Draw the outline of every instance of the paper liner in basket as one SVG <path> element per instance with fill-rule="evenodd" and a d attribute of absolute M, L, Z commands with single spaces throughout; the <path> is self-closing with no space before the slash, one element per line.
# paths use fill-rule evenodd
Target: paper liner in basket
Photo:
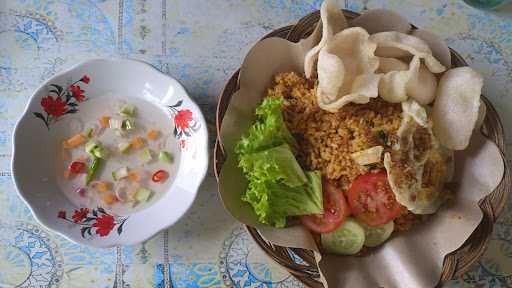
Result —
<path fill-rule="evenodd" d="M 279 229 L 259 223 L 252 207 L 240 199 L 247 187 L 247 181 L 238 165 L 238 160 L 233 147 L 253 122 L 255 109 L 271 85 L 275 74 L 292 71 L 304 73 L 304 55 L 319 42 L 320 22 L 312 35 L 298 43 L 294 43 L 278 38 L 270 38 L 260 41 L 250 50 L 241 67 L 239 81 L 240 89 L 232 97 L 221 126 L 221 140 L 227 158 L 220 173 L 219 182 L 220 194 L 225 207 L 236 219 L 245 224 L 257 228 L 264 238 L 276 245 L 309 249 L 315 251 L 325 286 L 334 287 L 434 287 L 440 279 L 444 257 L 461 246 L 474 230 L 482 219 L 482 213 L 478 205 L 478 201 L 494 190 L 502 179 L 504 172 L 504 163 L 500 151 L 494 143 L 488 140 L 479 132 L 475 132 L 469 146 L 466 150 L 455 153 L 455 198 L 452 204 L 443 206 L 433 217 L 406 233 L 397 234 L 367 256 L 362 257 L 327 255 L 320 256 L 318 249 L 309 232 L 300 226 Z M 391 11 L 379 10 L 368 12 L 348 24 L 365 27 L 371 32 L 393 31 L 408 32 L 426 41 L 429 45 L 435 57 L 446 67 L 450 67 L 450 57 L 448 47 L 434 35 L 428 32 L 420 30 L 406 31 L 410 26 L 404 18 Z M 379 27 L 378 31 L 370 31 Z"/>

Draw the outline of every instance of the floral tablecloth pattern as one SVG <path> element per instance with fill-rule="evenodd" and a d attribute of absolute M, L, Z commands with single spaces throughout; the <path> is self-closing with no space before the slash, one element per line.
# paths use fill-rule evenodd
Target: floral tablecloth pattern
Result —
<path fill-rule="evenodd" d="M 14 125 L 34 89 L 43 81 L 56 73 L 82 60 L 97 57 L 127 57 L 146 61 L 180 81 L 202 108 L 209 124 L 213 141 L 215 103 L 224 83 L 238 67 L 249 48 L 262 36 L 273 29 L 296 22 L 300 17 L 318 8 L 322 0 L 209 0 L 0 0 L 0 287 L 294 287 L 303 287 L 300 283 L 264 256 L 241 226 L 225 213 L 217 196 L 215 180 L 211 172 L 203 183 L 197 200 L 188 214 L 179 223 L 148 241 L 138 245 L 108 249 L 97 249 L 71 243 L 39 226 L 16 193 L 10 173 L 11 138 Z M 505 124 L 508 148 L 512 146 L 512 7 L 507 7 L 492 13 L 476 10 L 457 0 L 388 0 L 359 1 L 353 0 L 338 0 L 340 6 L 357 11 L 380 7 L 397 10 L 418 26 L 440 34 L 475 67 L 485 75 L 484 93 L 493 101 Z M 512 287 L 512 203 L 509 204 L 497 224 L 485 256 L 461 278 L 448 283 L 445 287 Z"/>

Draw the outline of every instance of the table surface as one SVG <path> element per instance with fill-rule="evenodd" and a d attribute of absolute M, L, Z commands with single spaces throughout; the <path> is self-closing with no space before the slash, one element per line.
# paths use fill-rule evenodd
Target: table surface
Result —
<path fill-rule="evenodd" d="M 204 112 L 213 136 L 216 100 L 225 82 L 238 67 L 249 48 L 261 37 L 275 28 L 291 24 L 320 6 L 321 0 L 301 1 L 295 0 L 167 0 L 0 0 L 0 287 L 225 287 L 303 287 L 300 283 L 264 256 L 252 241 L 244 229 L 225 212 L 217 196 L 215 180 L 211 169 L 190 212 L 179 223 L 148 241 L 138 245 L 108 249 L 96 249 L 72 243 L 40 227 L 17 195 L 10 175 L 11 142 L 12 130 L 34 89 L 43 81 L 56 73 L 82 60 L 97 57 L 127 57 L 146 61 L 182 82 Z M 500 113 L 508 136 L 512 135 L 512 102 L 509 96 L 512 86 L 512 10 L 507 8 L 494 14 L 467 7 L 462 1 L 395 0 L 387 1 L 381 0 L 371 1 L 339 0 L 340 6 L 356 11 L 383 7 L 399 11 L 415 24 L 441 35 L 477 69 L 485 75 L 484 93 L 490 98 Z M 512 287 L 512 202 L 500 217 L 485 255 L 461 278 L 448 283 L 445 287 Z M 511 148 L 512 140 L 509 136 L 507 143 Z"/>

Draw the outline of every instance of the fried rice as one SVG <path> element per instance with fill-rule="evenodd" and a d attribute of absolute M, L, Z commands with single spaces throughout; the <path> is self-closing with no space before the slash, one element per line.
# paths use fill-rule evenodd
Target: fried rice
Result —
<path fill-rule="evenodd" d="M 304 76 L 294 72 L 276 74 L 273 86 L 268 89 L 267 97 L 280 97 L 284 98 L 283 112 L 286 125 L 299 144 L 299 150 L 297 156 L 300 164 L 307 170 L 320 170 L 322 175 L 338 184 L 341 189 L 346 192 L 355 178 L 368 172 L 372 169 L 384 169 L 382 162 L 364 166 L 358 164 L 352 159 L 351 154 L 379 145 L 384 146 L 384 152 L 389 152 L 397 139 L 396 135 L 402 119 L 402 109 L 400 104 L 389 103 L 377 98 L 364 105 L 356 104 L 348 104 L 335 113 L 328 112 L 322 109 L 317 105 L 316 96 L 317 81 L 305 78 Z M 395 231 L 407 230 L 424 217 L 410 213 L 404 208 L 403 213 L 395 221 Z"/>

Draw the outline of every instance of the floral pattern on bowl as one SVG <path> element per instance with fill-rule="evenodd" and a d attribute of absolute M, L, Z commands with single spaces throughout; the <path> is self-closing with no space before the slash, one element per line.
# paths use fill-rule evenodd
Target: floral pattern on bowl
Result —
<path fill-rule="evenodd" d="M 51 124 L 57 121 L 66 114 L 72 114 L 78 112 L 79 103 L 84 101 L 87 99 L 78 82 L 82 82 L 89 85 L 90 79 L 86 74 L 77 81 L 70 85 L 65 90 L 61 85 L 55 84 L 49 84 L 50 87 L 48 95 L 42 98 L 40 103 L 45 115 L 40 112 L 33 112 L 34 116 L 42 120 L 48 129 L 49 130 Z"/>
<path fill-rule="evenodd" d="M 96 235 L 103 237 L 108 236 L 112 230 L 116 227 L 117 234 L 120 236 L 123 230 L 123 226 L 129 217 L 117 217 L 110 214 L 100 207 L 96 209 L 80 208 L 75 210 L 70 219 L 68 218 L 65 210 L 58 211 L 57 217 L 64 220 L 79 226 L 82 238 L 90 237 L 94 237 L 92 233 L 93 229 Z"/>
<path fill-rule="evenodd" d="M 170 112 L 174 119 L 174 129 L 173 133 L 176 138 L 179 139 L 179 145 L 183 150 L 186 146 L 186 138 L 191 137 L 195 133 L 201 128 L 201 124 L 194 119 L 192 110 L 186 109 L 181 109 L 181 105 L 183 104 L 183 100 L 179 100 L 175 105 L 168 106 Z"/>

